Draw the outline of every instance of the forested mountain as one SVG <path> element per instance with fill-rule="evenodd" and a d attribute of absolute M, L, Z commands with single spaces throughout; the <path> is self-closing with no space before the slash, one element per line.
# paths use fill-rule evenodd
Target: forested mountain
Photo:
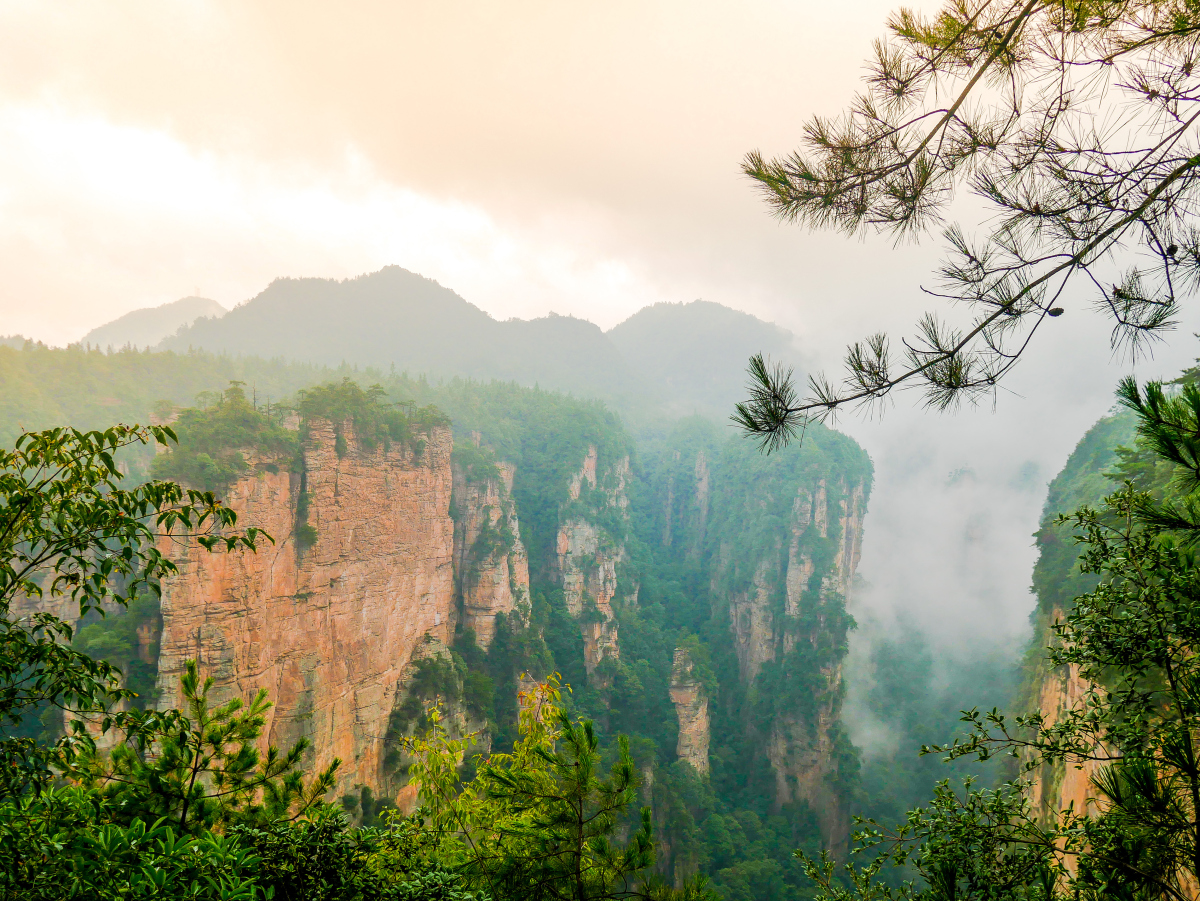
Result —
<path fill-rule="evenodd" d="M 512 744 L 523 677 L 562 675 L 571 712 L 592 718 L 606 745 L 626 734 L 658 832 L 658 868 L 669 880 L 705 872 L 725 898 L 747 901 L 805 897 L 795 848 L 845 850 L 857 777 L 856 755 L 841 729 L 842 667 L 851 620 L 847 614 L 871 482 L 871 461 L 850 439 L 818 425 L 801 445 L 765 459 L 720 421 L 740 387 L 744 353 L 787 346 L 786 333 L 734 311 L 704 303 L 650 307 L 607 335 L 587 323 L 556 316 L 530 323 L 498 323 L 433 284 L 396 270 L 348 283 L 280 283 L 221 320 L 203 320 L 178 339 L 275 308 L 285 329 L 299 316 L 317 323 L 309 352 L 317 357 L 322 327 L 353 352 L 352 329 L 367 349 L 384 347 L 385 322 L 351 320 L 379 299 L 379 282 L 409 284 L 413 316 L 399 335 L 416 356 L 459 335 L 486 360 L 574 377 L 589 365 L 640 391 L 625 422 L 600 402 L 515 383 L 405 374 L 401 367 L 365 368 L 362 354 L 337 367 L 252 356 L 240 345 L 228 353 L 0 347 L 0 436 L 10 445 L 20 430 L 66 424 L 95 428 L 113 421 L 173 421 L 182 443 L 170 455 L 125 454 L 119 462 L 135 481 L 156 475 L 218 492 L 239 514 L 239 525 L 266 527 L 276 542 L 224 563 L 184 553 L 180 575 L 124 612 L 81 622 L 76 647 L 119 664 L 144 704 L 172 706 L 185 658 L 197 657 L 224 697 L 266 687 L 277 704 L 267 732 L 277 744 L 311 740 L 310 772 L 339 755 L 345 762 L 333 796 L 358 822 L 375 823 L 384 808 L 413 804 L 402 741 L 429 725 L 422 712 L 440 696 L 454 730 L 481 729 L 484 750 Z M 321 300 L 332 284 L 358 304 L 330 313 Z M 655 410 L 653 440 L 638 439 L 636 411 Z M 345 719 L 345 698 L 355 698 L 353 724 Z M 310 303 L 298 313 L 292 290 Z"/>
<path fill-rule="evenodd" d="M 640 421 L 699 412 L 725 418 L 742 385 L 747 357 L 760 351 L 794 364 L 796 353 L 791 335 L 778 327 L 714 303 L 660 304 L 645 309 L 606 333 L 588 321 L 552 314 L 541 319 L 499 321 L 436 282 L 394 266 L 344 282 L 325 279 L 281 279 L 219 320 L 201 320 L 163 341 L 159 349 L 181 351 L 199 347 L 215 353 L 288 359 L 338 367 L 343 363 L 424 375 L 432 379 L 462 377 L 485 381 L 498 380 L 601 398 L 623 414 Z"/>
<path fill-rule="evenodd" d="M 704 414 L 724 420 L 744 394 L 744 374 L 749 356 L 761 352 L 785 362 L 794 362 L 796 351 L 790 332 L 750 315 L 711 302 L 695 301 L 685 304 L 661 303 L 645 308 L 605 333 L 630 365 L 648 384 L 657 386 L 668 415 Z"/>
<path fill-rule="evenodd" d="M 90 331 L 79 342 L 85 345 L 118 349 L 128 345 L 142 349 L 153 346 L 183 327 L 191 324 L 202 317 L 216 319 L 224 315 L 227 310 L 215 301 L 205 298 L 191 296 L 155 307 L 135 310 Z"/>

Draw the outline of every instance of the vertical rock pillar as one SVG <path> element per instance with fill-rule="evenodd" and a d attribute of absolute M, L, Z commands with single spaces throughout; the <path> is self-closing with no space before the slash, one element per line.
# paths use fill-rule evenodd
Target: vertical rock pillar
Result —
<path fill-rule="evenodd" d="M 679 725 L 677 752 L 679 759 L 688 762 L 702 776 L 708 775 L 710 768 L 709 757 L 710 729 L 707 694 L 703 685 L 694 673 L 694 664 L 687 648 L 677 648 L 674 653 L 672 675 L 669 692 L 676 709 Z"/>

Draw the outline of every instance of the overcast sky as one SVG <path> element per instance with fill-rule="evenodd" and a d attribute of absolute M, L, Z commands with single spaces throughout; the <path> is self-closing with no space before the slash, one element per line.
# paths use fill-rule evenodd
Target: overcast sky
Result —
<path fill-rule="evenodd" d="M 852 96 L 872 40 L 881 35 L 893 0 L 712 2 L 708 0 L 510 0 L 506 2 L 269 2 L 6 0 L 0 6 L 0 330 L 62 344 L 127 311 L 198 293 L 232 307 L 280 276 L 348 277 L 395 263 L 436 279 L 499 318 L 567 312 L 609 327 L 648 303 L 703 298 L 746 310 L 794 330 L 806 365 L 831 365 L 849 339 L 910 324 L 931 302 L 919 290 L 940 255 L 936 236 L 917 247 L 808 232 L 773 222 L 737 167 L 745 151 L 786 152 L 797 143 L 806 116 L 839 112 Z M 1001 395 L 999 406 L 943 418 L 915 410 L 905 398 L 881 422 L 843 423 L 874 456 L 878 471 L 862 570 L 874 589 L 857 603 L 865 625 L 905 611 L 939 634 L 949 649 L 980 638 L 1022 641 L 1034 530 L 1046 486 L 1086 427 L 1109 406 L 1112 386 L 1128 366 L 1108 353 L 1105 325 L 1075 297 Z M 1195 356 L 1190 320 L 1143 373 L 1171 375 Z"/>
<path fill-rule="evenodd" d="M 863 289 L 849 275 L 881 260 L 836 236 L 809 237 L 771 221 L 738 169 L 746 150 L 790 150 L 808 113 L 836 113 L 850 97 L 872 38 L 881 34 L 889 2 L 723 2 L 388 2 L 384 3 L 10 2 L 0 3 L 0 251 L 6 274 L 0 327 L 55 342 L 66 342 L 126 311 L 198 292 L 231 307 L 282 275 L 352 276 L 393 262 L 435 278 L 500 318 L 572 312 L 608 327 L 650 302 L 702 297 L 777 318 L 803 309 L 795 324 L 817 332 Z"/>

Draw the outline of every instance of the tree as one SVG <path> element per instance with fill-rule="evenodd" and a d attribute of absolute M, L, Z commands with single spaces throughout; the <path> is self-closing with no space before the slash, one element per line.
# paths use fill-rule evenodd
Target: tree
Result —
<path fill-rule="evenodd" d="M 903 889 L 898 897 L 937 899 L 1192 899 L 1200 880 L 1200 580 L 1195 549 L 1200 527 L 1191 516 L 1200 500 L 1200 395 L 1190 389 L 1170 396 L 1154 383 L 1143 393 L 1128 379 L 1118 395 L 1138 415 L 1142 454 L 1168 466 L 1158 471 L 1158 484 L 1137 485 L 1132 477 L 1097 510 L 1085 507 L 1058 521 L 1075 529 L 1082 545 L 1081 570 L 1100 578 L 1095 589 L 1079 597 L 1064 619 L 1053 625 L 1054 641 L 1045 654 L 1049 668 L 1071 667 L 1088 690 L 1071 709 L 1051 715 L 1038 711 L 1011 721 L 998 711 L 966 713 L 970 736 L 948 746 L 924 749 L 954 758 L 1010 756 L 1021 761 L 1019 777 L 993 790 L 978 790 L 968 783 L 960 793 L 941 782 L 930 805 L 910 812 L 904 825 L 886 831 L 867 821 L 856 837 L 860 851 L 880 851 L 871 865 L 843 870 L 844 883 L 830 860 L 808 861 L 808 872 L 829 899 L 894 897 L 875 878 L 886 864 L 913 864 L 928 887 Z M 1046 764 L 1083 769 L 1098 803 L 1085 809 L 1043 812 L 1031 805 L 1029 776 Z"/>
<path fill-rule="evenodd" d="M 734 419 L 769 451 L 787 442 L 810 421 L 854 405 L 879 401 L 898 388 L 921 387 L 928 405 L 941 409 L 994 392 L 1045 323 L 1060 316 L 1084 287 L 1113 319 L 1112 344 L 1136 353 L 1173 325 L 1179 303 L 1200 285 L 1200 232 L 1195 225 L 1200 149 L 1196 127 L 1200 113 L 1200 10 L 1185 0 L 951 0 L 931 19 L 904 9 L 889 20 L 890 38 L 876 42 L 865 89 L 842 118 L 809 120 L 802 149 L 772 160 L 752 151 L 742 165 L 780 219 L 814 226 L 918 236 L 940 222 L 956 192 L 965 189 L 982 205 L 987 231 L 976 237 L 957 224 L 945 229 L 948 253 L 932 295 L 960 303 L 973 312 L 967 324 L 955 327 L 928 313 L 896 354 L 889 336 L 877 334 L 849 347 L 841 381 L 814 376 L 803 396 L 789 372 L 758 357 L 751 360 L 750 399 L 738 407 Z"/>
<path fill-rule="evenodd" d="M 699 880 L 678 891 L 660 885 L 650 873 L 654 858 L 650 810 L 644 807 L 623 848 L 613 839 L 636 793 L 636 771 L 624 736 L 619 739 L 616 758 L 607 777 L 600 774 L 600 745 L 591 721 L 573 719 L 562 707 L 557 685 L 552 680 L 525 696 L 520 716 L 520 737 L 510 754 L 493 754 L 480 761 L 475 778 L 463 786 L 457 774 L 472 739 L 451 739 L 442 724 L 439 708 L 430 709 L 431 731 L 427 737 L 410 742 L 411 775 L 420 787 L 427 854 L 441 865 L 462 874 L 495 899 L 521 899 L 525 901 L 611 901 L 640 898 L 685 901 L 700 901 L 709 896 Z"/>
<path fill-rule="evenodd" d="M 0 450 L 0 799 L 47 786 L 56 768 L 68 764 L 77 748 L 90 745 L 89 733 L 78 721 L 71 732 L 51 744 L 37 742 L 24 721 L 52 709 L 105 716 L 112 704 L 132 694 L 121 687 L 117 669 L 71 648 L 72 623 L 45 608 L 51 604 L 84 614 L 127 605 L 142 592 L 158 592 L 160 580 L 177 570 L 158 542 L 169 540 L 195 540 L 207 550 L 253 548 L 261 530 L 236 531 L 236 514 L 209 493 L 185 489 L 171 482 L 154 481 L 126 490 L 116 456 L 129 447 L 176 440 L 170 428 L 119 425 L 102 432 L 58 428 L 19 436 L 14 451 Z"/>
<path fill-rule="evenodd" d="M 209 677 L 201 681 L 195 660 L 188 660 L 180 682 L 187 710 L 160 717 L 150 729 L 143 722 L 149 715 L 137 711 L 120 719 L 129 737 L 104 754 L 91 749 L 82 753 L 68 772 L 73 779 L 97 790 L 123 824 L 139 819 L 149 822 L 164 821 L 183 834 L 236 825 L 258 825 L 286 820 L 294 821 L 306 815 L 332 787 L 341 760 L 336 759 L 306 785 L 299 767 L 309 742 L 303 738 L 284 754 L 272 745 L 263 756 L 256 746 L 265 724 L 265 714 L 271 705 L 263 689 L 247 705 L 238 697 L 214 708 L 208 697 L 214 681 Z"/>

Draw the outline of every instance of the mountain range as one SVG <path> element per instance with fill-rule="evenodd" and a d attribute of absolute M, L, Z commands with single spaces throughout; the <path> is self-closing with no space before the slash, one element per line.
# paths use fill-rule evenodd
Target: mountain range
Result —
<path fill-rule="evenodd" d="M 141 349 L 153 346 L 182 327 L 190 324 L 202 317 L 218 318 L 226 314 L 226 309 L 214 300 L 195 296 L 191 296 L 155 307 L 136 310 L 126 314 L 89 332 L 80 341 L 84 344 L 103 348 L 108 347 L 119 348 L 130 346 Z"/>
<path fill-rule="evenodd" d="M 798 355 L 791 333 L 747 314 L 707 301 L 649 306 L 607 332 L 587 320 L 553 314 L 538 319 L 501 321 L 436 282 L 393 265 L 373 273 L 346 280 L 308 278 L 275 280 L 260 294 L 218 318 L 199 318 L 160 341 L 156 349 L 182 351 L 192 348 L 233 355 L 278 358 L 334 366 L 345 363 L 426 376 L 434 380 L 462 377 L 480 381 L 498 380 L 600 398 L 634 420 L 697 414 L 725 418 L 742 394 L 746 361 L 758 351 L 790 363 Z"/>

